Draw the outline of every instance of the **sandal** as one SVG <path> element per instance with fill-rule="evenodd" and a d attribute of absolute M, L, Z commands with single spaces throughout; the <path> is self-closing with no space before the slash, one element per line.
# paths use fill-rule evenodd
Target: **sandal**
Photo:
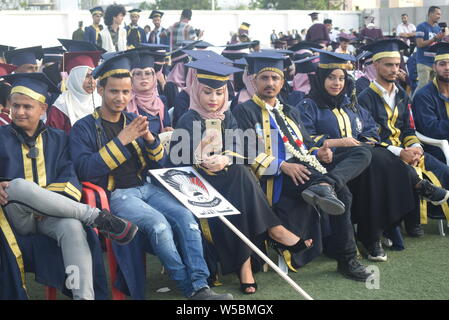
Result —
<path fill-rule="evenodd" d="M 313 243 L 309 246 L 305 245 L 305 240 L 301 237 L 299 241 L 295 244 L 291 246 L 287 246 L 280 243 L 272 239 L 269 240 L 270 246 L 277 251 L 280 252 L 287 250 L 291 252 L 292 253 L 299 253 L 304 252 L 312 248 L 314 244 Z"/>
<path fill-rule="evenodd" d="M 245 283 L 240 283 L 240 290 L 243 294 L 247 294 L 247 295 L 251 294 L 255 294 L 257 291 L 257 289 L 258 287 L 256 282 L 252 283 L 249 283 L 251 284 Z M 249 288 L 253 288 L 256 290 L 253 292 L 248 292 L 245 290 Z"/>
<path fill-rule="evenodd" d="M 237 275 L 239 280 L 240 286 L 240 291 L 244 294 L 251 295 L 249 294 L 254 294 L 257 292 L 258 286 L 256 282 L 252 283 L 242 283 L 241 281 L 240 272 L 236 272 Z M 249 288 L 253 288 L 256 290 L 253 292 L 248 292 L 245 290 Z"/>

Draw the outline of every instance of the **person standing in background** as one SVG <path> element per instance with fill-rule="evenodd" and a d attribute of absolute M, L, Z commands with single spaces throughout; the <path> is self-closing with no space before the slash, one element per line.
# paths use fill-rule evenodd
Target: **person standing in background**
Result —
<path fill-rule="evenodd" d="M 418 84 L 415 92 L 426 85 L 431 80 L 433 80 L 435 72 L 433 71 L 432 67 L 434 60 L 434 52 L 430 52 L 429 48 L 436 42 L 442 41 L 444 34 L 438 24 L 438 22 L 441 16 L 441 9 L 436 6 L 431 6 L 428 11 L 428 20 L 418 25 L 416 29 L 416 36 L 417 54 L 416 58 L 418 77 Z"/>
<path fill-rule="evenodd" d="M 77 30 L 73 32 L 72 36 L 72 40 L 84 41 L 84 34 L 83 25 L 83 21 L 79 21 L 78 25 L 78 29 Z"/>
<path fill-rule="evenodd" d="M 101 47 L 102 45 L 102 40 L 100 34 L 100 33 L 103 29 L 103 27 L 100 23 L 102 18 L 104 14 L 103 8 L 101 7 L 95 7 L 91 9 L 90 10 L 92 17 L 93 23 L 92 25 L 85 28 L 84 36 L 84 40 L 97 45 Z"/>
<path fill-rule="evenodd" d="M 168 30 L 162 27 L 161 25 L 161 21 L 162 17 L 164 14 L 163 12 L 157 10 L 153 10 L 151 13 L 149 18 L 153 20 L 154 28 L 149 37 L 149 43 L 160 44 L 169 45 L 169 37 Z"/>

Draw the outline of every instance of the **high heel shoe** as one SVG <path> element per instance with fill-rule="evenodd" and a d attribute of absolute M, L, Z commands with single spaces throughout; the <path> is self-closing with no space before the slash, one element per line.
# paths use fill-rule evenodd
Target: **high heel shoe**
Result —
<path fill-rule="evenodd" d="M 242 283 L 241 276 L 240 277 L 240 272 L 236 272 L 237 275 L 239 280 L 240 286 L 240 290 L 242 293 L 247 295 L 254 294 L 257 292 L 258 286 L 256 282 L 256 281 L 253 283 Z M 253 292 L 249 292 L 245 290 L 249 288 L 253 288 L 256 290 Z"/>
<path fill-rule="evenodd" d="M 313 243 L 309 246 L 308 247 L 305 243 L 305 239 L 304 241 L 302 237 L 297 243 L 291 246 L 287 246 L 272 239 L 268 240 L 271 247 L 277 251 L 283 253 L 281 252 L 287 250 L 293 253 L 300 253 L 310 249 L 313 247 Z"/>

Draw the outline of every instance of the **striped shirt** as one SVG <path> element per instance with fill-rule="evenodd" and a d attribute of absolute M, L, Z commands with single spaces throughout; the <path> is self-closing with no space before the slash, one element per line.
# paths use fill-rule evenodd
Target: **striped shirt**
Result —
<path fill-rule="evenodd" d="M 172 50 L 176 49 L 181 46 L 182 41 L 187 40 L 195 40 L 196 34 L 194 28 L 188 24 L 188 20 L 181 20 L 170 27 L 170 45 L 172 49 Z"/>

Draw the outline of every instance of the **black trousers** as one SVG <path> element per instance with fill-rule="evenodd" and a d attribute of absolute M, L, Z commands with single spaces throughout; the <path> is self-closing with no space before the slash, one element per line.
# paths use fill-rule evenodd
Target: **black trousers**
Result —
<path fill-rule="evenodd" d="M 337 196 L 345 205 L 346 209 L 343 215 L 335 216 L 328 215 L 330 226 L 332 232 L 330 236 L 325 239 L 324 244 L 326 253 L 338 260 L 346 261 L 356 256 L 356 246 L 354 234 L 354 230 L 352 226 L 350 209 L 352 204 L 352 194 L 345 184 L 363 172 L 369 166 L 371 159 L 371 153 L 369 147 L 361 146 L 360 147 L 338 148 L 335 150 L 332 163 L 326 166 L 328 173 L 324 175 L 308 165 L 292 158 L 288 162 L 296 162 L 307 166 L 311 174 L 308 181 L 302 185 L 296 186 L 288 175 L 283 174 L 283 193 L 295 198 L 300 197 L 301 192 L 312 185 L 324 182 L 328 183 L 334 186 Z"/>

